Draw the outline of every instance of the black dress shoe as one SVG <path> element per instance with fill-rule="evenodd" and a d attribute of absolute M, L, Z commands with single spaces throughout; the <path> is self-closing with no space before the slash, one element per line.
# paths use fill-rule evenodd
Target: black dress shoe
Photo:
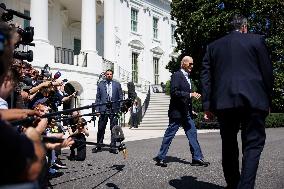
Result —
<path fill-rule="evenodd" d="M 110 149 L 109 152 L 114 154 L 118 154 L 118 151 L 115 149 Z"/>
<path fill-rule="evenodd" d="M 157 162 L 156 163 L 155 165 L 163 167 L 167 167 L 167 165 L 164 160 L 161 159 L 157 157 L 153 158 L 153 160 Z"/>
<path fill-rule="evenodd" d="M 207 166 L 211 164 L 208 162 L 206 162 L 202 159 L 197 160 L 193 159 L 191 165 L 194 166 L 202 166 L 207 167 Z"/>
<path fill-rule="evenodd" d="M 102 151 L 101 147 L 96 147 L 92 149 L 92 153 L 102 152 L 100 151 Z"/>

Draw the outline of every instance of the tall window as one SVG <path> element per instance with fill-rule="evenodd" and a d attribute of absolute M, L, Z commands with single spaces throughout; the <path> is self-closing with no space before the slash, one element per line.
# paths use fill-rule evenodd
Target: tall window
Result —
<path fill-rule="evenodd" d="M 138 54 L 136 53 L 132 53 L 132 82 L 137 83 L 138 83 Z"/>
<path fill-rule="evenodd" d="M 158 38 L 158 18 L 153 17 L 153 38 L 156 39 Z"/>
<path fill-rule="evenodd" d="M 24 28 L 31 26 L 30 25 L 30 21 L 25 19 L 24 20 Z M 30 16 L 30 11 L 26 10 L 24 10 L 24 15 L 29 16 Z"/>
<path fill-rule="evenodd" d="M 74 55 L 79 55 L 80 54 L 81 46 L 81 40 L 79 39 L 74 38 Z"/>
<path fill-rule="evenodd" d="M 175 25 L 171 25 L 171 41 L 172 45 L 175 45 L 176 43 L 175 39 L 174 34 L 176 28 Z"/>
<path fill-rule="evenodd" d="M 137 32 L 138 18 L 138 10 L 131 8 L 131 31 Z"/>
<path fill-rule="evenodd" d="M 154 70 L 154 84 L 157 85 L 159 84 L 159 59 L 155 57 L 153 58 Z"/>

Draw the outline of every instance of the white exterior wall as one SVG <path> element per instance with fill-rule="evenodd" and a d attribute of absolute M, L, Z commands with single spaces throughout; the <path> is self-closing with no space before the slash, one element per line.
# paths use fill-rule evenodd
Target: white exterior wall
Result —
<path fill-rule="evenodd" d="M 55 1 L 54 4 L 55 5 L 49 6 L 48 13 L 49 14 L 48 21 L 48 27 L 49 31 L 48 32 L 48 37 L 51 45 L 58 47 L 62 47 L 62 40 L 63 26 L 61 12 L 60 13 L 61 7 L 59 1 Z"/>
<path fill-rule="evenodd" d="M 143 49 L 139 49 L 138 70 L 138 77 L 145 79 L 153 84 L 154 82 L 153 58 L 154 54 L 151 49 L 158 47 L 162 50 L 163 54 L 157 56 L 160 56 L 159 65 L 159 82 L 165 82 L 170 78 L 170 73 L 165 68 L 170 59 L 170 55 L 173 51 L 173 47 L 171 43 L 171 23 L 176 24 L 170 18 L 170 9 L 169 0 L 114 0 L 114 22 L 114 54 L 113 56 L 117 65 L 131 73 L 132 71 L 132 51 L 136 51 L 130 45 L 130 41 L 137 40 L 141 42 Z M 77 18 L 78 21 L 74 21 L 69 17 L 70 13 L 68 9 L 62 5 L 60 0 L 49 0 L 48 13 L 48 42 L 42 47 L 36 47 L 38 55 L 32 64 L 39 68 L 48 63 L 54 73 L 59 69 L 62 74 L 61 78 L 65 78 L 71 81 L 76 81 L 80 83 L 83 89 L 81 96 L 81 105 L 87 105 L 95 101 L 96 85 L 98 75 L 102 70 L 100 66 L 104 52 L 104 38 L 108 36 L 104 29 L 104 17 L 97 18 L 96 33 L 96 47 L 98 56 L 90 55 L 92 62 L 88 62 L 89 68 L 78 66 L 54 63 L 54 46 L 70 49 L 74 49 L 74 38 L 81 39 L 81 18 Z M 0 3 L 4 2 L 8 8 L 23 12 L 30 9 L 31 0 L 0 0 Z M 138 33 L 131 32 L 131 9 L 132 7 L 138 10 Z M 158 30 L 158 40 L 153 40 L 153 16 L 159 18 Z M 143 102 L 147 91 L 136 88 L 140 98 Z M 23 27 L 24 20 L 15 16 L 13 20 Z M 117 76 L 118 72 L 114 72 L 114 78 L 122 82 L 124 89 L 127 83 Z M 103 1 L 95 0 L 98 1 L 103 4 Z"/>
<path fill-rule="evenodd" d="M 160 47 L 164 53 L 160 56 L 159 65 L 160 69 L 159 82 L 165 82 L 169 79 L 170 75 L 168 71 L 165 67 L 170 59 L 170 55 L 173 51 L 173 47 L 171 43 L 171 24 L 175 22 L 170 20 L 170 6 L 162 1 L 158 0 L 131 0 L 129 1 L 115 1 L 115 12 L 114 10 L 115 18 L 115 32 L 116 40 L 118 40 L 116 44 L 116 60 L 121 67 L 127 71 L 131 72 L 131 61 L 132 49 L 129 45 L 129 42 L 133 40 L 139 40 L 143 44 L 144 48 L 140 53 L 138 59 L 138 77 L 144 78 L 154 84 L 153 56 L 155 54 L 150 50 L 156 47 Z M 131 32 L 131 8 L 138 10 L 138 29 L 137 33 Z M 153 16 L 159 18 L 158 28 L 158 40 L 153 39 Z"/>

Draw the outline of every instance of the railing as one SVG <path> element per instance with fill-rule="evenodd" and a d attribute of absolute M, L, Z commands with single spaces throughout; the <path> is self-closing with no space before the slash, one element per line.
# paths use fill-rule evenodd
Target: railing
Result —
<path fill-rule="evenodd" d="M 152 85 L 152 91 L 155 93 L 165 93 L 165 85 L 163 86 L 160 84 L 156 85 Z"/>
<path fill-rule="evenodd" d="M 60 47 L 55 47 L 55 63 L 59 63 L 66 64 L 74 65 L 74 51 L 71 49 L 64 48 Z"/>
<path fill-rule="evenodd" d="M 150 81 L 147 80 L 143 78 L 139 77 L 138 80 L 139 84 L 137 84 L 141 86 L 139 86 L 143 92 L 145 92 L 149 89 L 150 83 L 151 85 Z"/>
<path fill-rule="evenodd" d="M 102 65 L 103 71 L 104 71 L 108 69 L 114 70 L 114 62 L 112 62 L 104 58 L 102 58 L 103 62 L 103 67 Z"/>
<path fill-rule="evenodd" d="M 131 80 L 131 73 L 124 69 L 119 66 L 118 67 L 118 76 L 122 81 L 123 82 L 130 82 Z"/>
<path fill-rule="evenodd" d="M 138 112 L 138 125 L 140 124 L 148 108 L 150 99 L 150 87 L 148 87 L 148 90 L 147 95 L 144 101 L 142 106 L 140 108 Z"/>

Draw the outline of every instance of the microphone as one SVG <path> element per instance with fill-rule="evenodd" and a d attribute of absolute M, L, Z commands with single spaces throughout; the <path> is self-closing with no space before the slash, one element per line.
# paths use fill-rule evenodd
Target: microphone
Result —
<path fill-rule="evenodd" d="M 5 10 L 13 14 L 14 15 L 27 20 L 31 20 L 31 17 L 24 14 L 20 12 L 10 9 L 7 9 Z"/>
<path fill-rule="evenodd" d="M 1 8 L 8 12 L 6 15 L 8 14 L 12 16 L 7 17 L 7 19 L 12 19 L 14 17 L 11 15 L 14 15 L 27 20 L 31 20 L 31 17 L 26 15 L 22 13 L 11 9 L 7 9 L 5 4 L 3 3 L 0 4 L 0 8 Z M 7 21 L 9 20 L 5 20 Z"/>

